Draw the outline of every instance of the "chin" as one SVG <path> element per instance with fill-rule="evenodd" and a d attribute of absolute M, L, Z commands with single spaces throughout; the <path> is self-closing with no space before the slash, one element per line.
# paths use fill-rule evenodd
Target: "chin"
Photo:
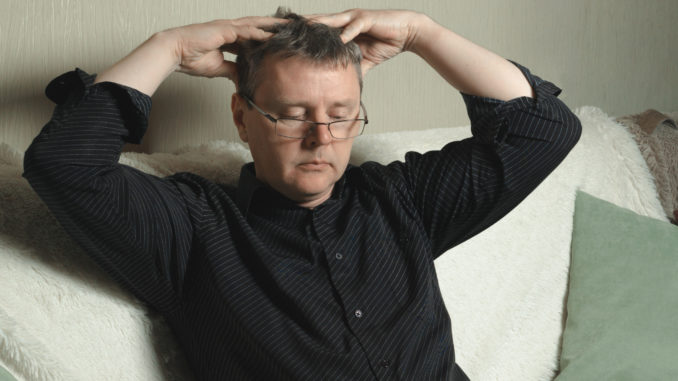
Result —
<path fill-rule="evenodd" d="M 304 196 L 306 198 L 312 198 L 321 194 L 325 193 L 328 189 L 332 189 L 330 187 L 326 186 L 317 186 L 315 187 L 300 187 L 297 189 L 300 195 Z"/>
<path fill-rule="evenodd" d="M 319 195 L 324 193 L 331 189 L 334 183 L 331 179 L 323 178 L 316 178 L 314 179 L 304 179 L 296 184 L 296 189 L 299 194 L 305 197 L 311 197 Z"/>

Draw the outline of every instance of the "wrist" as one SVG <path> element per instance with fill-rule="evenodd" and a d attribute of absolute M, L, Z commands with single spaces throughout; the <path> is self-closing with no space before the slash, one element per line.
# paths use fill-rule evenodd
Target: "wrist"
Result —
<path fill-rule="evenodd" d="M 171 65 L 171 71 L 175 71 L 180 66 L 181 60 L 179 37 L 177 32 L 173 29 L 166 30 L 154 33 L 144 44 L 148 43 L 158 47 L 158 51 L 167 53 L 163 53 L 163 61 L 170 65 Z"/>
<path fill-rule="evenodd" d="M 108 81 L 128 86 L 151 96 L 165 79 L 178 68 L 176 37 L 170 32 L 160 32 L 153 35 L 124 58 L 98 75 L 94 83 Z"/>
<path fill-rule="evenodd" d="M 427 15 L 419 12 L 414 19 L 413 25 L 411 31 L 411 36 L 407 45 L 404 50 L 409 51 L 421 56 L 421 52 L 425 49 L 425 45 L 436 42 L 436 34 L 439 33 L 440 25 Z"/>

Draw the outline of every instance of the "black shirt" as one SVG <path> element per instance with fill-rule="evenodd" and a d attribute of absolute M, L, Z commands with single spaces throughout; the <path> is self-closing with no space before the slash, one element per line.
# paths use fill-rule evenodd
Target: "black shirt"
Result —
<path fill-rule="evenodd" d="M 139 143 L 146 129 L 151 98 L 131 88 L 111 83 L 92 84 L 94 77 L 78 69 L 54 79 L 45 92 L 57 105 L 53 116 L 25 152 L 24 175 L 68 233 L 118 282 L 164 316 L 182 346 L 198 380 L 464 380 L 468 378 L 455 362 L 450 318 L 441 297 L 433 259 L 499 220 L 529 194 L 565 157 L 581 135 L 579 119 L 556 97 L 561 90 L 518 65 L 535 90 L 536 98 L 520 97 L 507 102 L 463 94 L 471 121 L 473 138 L 449 143 L 440 151 L 407 154 L 404 161 L 383 165 L 373 162 L 348 167 L 327 201 L 312 210 L 300 207 L 256 179 L 253 164 L 244 165 L 237 187 L 215 183 L 189 172 L 160 178 L 117 163 L 124 142 Z"/>

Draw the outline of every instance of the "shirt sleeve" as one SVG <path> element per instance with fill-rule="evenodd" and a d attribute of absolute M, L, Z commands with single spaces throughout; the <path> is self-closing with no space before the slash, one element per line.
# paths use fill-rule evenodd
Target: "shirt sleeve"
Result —
<path fill-rule="evenodd" d="M 146 129 L 151 105 L 150 97 L 132 88 L 109 82 L 93 84 L 95 76 L 77 69 L 55 78 L 46 88 L 46 94 L 56 105 L 52 118 L 42 129 L 27 150 L 24 157 L 24 176 L 62 226 L 107 273 L 143 301 L 160 310 L 173 308 L 176 296 L 180 292 L 191 242 L 192 230 L 181 186 L 170 177 L 162 179 L 118 163 L 124 142 L 140 143 Z"/>
<path fill-rule="evenodd" d="M 535 98 L 521 97 L 506 101 L 476 96 L 462 93 L 471 123 L 472 138 L 446 144 L 441 150 L 424 153 L 408 152 L 404 162 L 389 164 L 404 181 L 430 237 L 435 258 L 451 248 L 479 233 L 503 217 L 531 193 L 562 161 L 577 142 L 581 134 L 581 125 L 579 120 L 557 96 L 562 92 L 557 86 L 534 75 L 526 68 L 513 62 L 525 76 L 535 92 Z"/>

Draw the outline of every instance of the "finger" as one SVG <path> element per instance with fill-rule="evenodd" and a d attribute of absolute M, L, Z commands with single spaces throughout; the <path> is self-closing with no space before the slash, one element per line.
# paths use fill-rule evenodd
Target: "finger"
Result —
<path fill-rule="evenodd" d="M 343 27 L 349 23 L 350 23 L 353 18 L 351 11 L 341 12 L 343 13 L 329 14 L 321 14 L 313 17 L 312 20 L 315 22 L 325 24 L 329 26 L 338 28 Z"/>
<path fill-rule="evenodd" d="M 239 27 L 235 30 L 238 36 L 238 40 L 244 39 L 247 40 L 257 40 L 261 41 L 266 40 L 273 36 L 274 33 L 266 31 L 252 25 L 248 25 Z"/>
<path fill-rule="evenodd" d="M 368 32 L 371 27 L 372 27 L 373 23 L 363 18 L 359 18 L 349 24 L 345 26 L 340 36 L 343 42 L 346 43 L 352 40 L 358 36 L 362 33 Z"/>
<path fill-rule="evenodd" d="M 274 33 L 263 30 L 266 28 L 278 24 L 289 22 L 289 20 L 285 19 L 270 17 L 246 17 L 241 19 L 231 20 L 214 20 L 220 30 L 224 44 L 219 48 L 230 52 L 235 48 L 227 46 L 243 40 L 254 40 L 263 41 L 272 37 Z"/>
<path fill-rule="evenodd" d="M 313 20 L 330 15 L 326 13 L 319 13 L 317 14 L 311 14 L 303 15 L 301 16 L 309 20 Z"/>
<path fill-rule="evenodd" d="M 218 49 L 223 52 L 225 51 L 237 55 L 240 47 L 243 41 L 251 40 L 264 41 L 272 37 L 275 33 L 268 32 L 249 25 L 248 26 L 234 27 L 232 25 L 230 29 L 224 30 L 223 41 L 224 43 Z"/>
<path fill-rule="evenodd" d="M 346 43 L 352 40 L 360 34 L 369 31 L 375 21 L 367 17 L 365 13 L 360 13 L 355 10 L 349 10 L 341 13 L 321 16 L 313 20 L 322 23 L 332 27 L 343 28 L 343 30 L 340 37 L 344 43 Z"/>
<path fill-rule="evenodd" d="M 264 28 L 273 26 L 276 24 L 281 24 L 289 22 L 291 20 L 280 18 L 262 16 L 264 17 L 254 16 L 250 16 L 232 20 L 222 20 L 233 25 L 244 26 L 248 25 L 253 26 L 259 28 Z"/>
<path fill-rule="evenodd" d="M 223 44 L 218 49 L 223 52 L 225 51 L 237 55 L 242 42 L 248 40 L 264 41 L 269 39 L 275 34 L 250 26 L 241 26 L 243 27 L 238 27 L 234 30 L 230 29 L 226 31 L 228 33 L 223 36 L 223 40 L 228 42 Z"/>

